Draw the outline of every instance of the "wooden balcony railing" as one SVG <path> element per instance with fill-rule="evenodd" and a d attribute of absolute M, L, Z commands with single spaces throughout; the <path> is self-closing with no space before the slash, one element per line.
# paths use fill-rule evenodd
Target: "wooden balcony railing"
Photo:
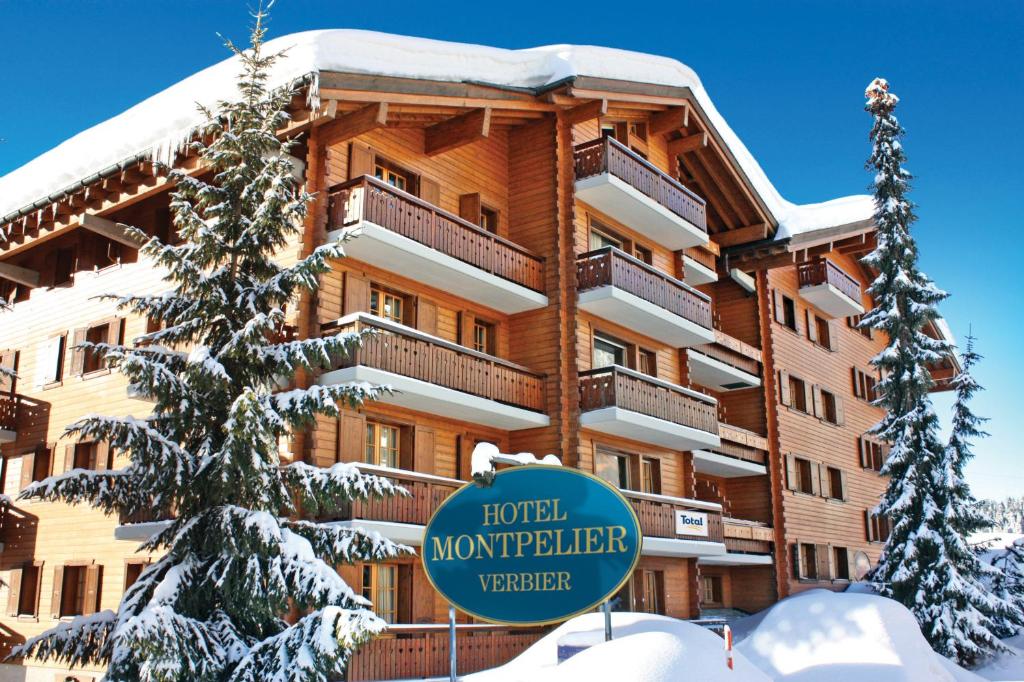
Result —
<path fill-rule="evenodd" d="M 390 626 L 385 634 L 370 641 L 356 650 L 347 667 L 347 680 L 352 682 L 368 680 L 398 680 L 447 677 L 449 670 L 449 637 L 447 625 L 410 625 L 399 624 Z M 457 626 L 456 648 L 459 674 L 466 674 L 495 667 L 511 660 L 543 636 L 544 632 L 537 628 L 519 629 L 502 626 L 473 624 Z"/>
<path fill-rule="evenodd" d="M 647 376 L 633 370 L 617 366 L 580 371 L 580 409 L 584 412 L 607 407 L 617 407 L 711 433 L 718 433 L 718 421 L 715 400 L 697 392 Z"/>
<path fill-rule="evenodd" d="M 605 137 L 576 146 L 574 153 L 576 179 L 582 179 L 604 173 L 613 175 L 703 231 L 707 231 L 705 201 L 676 180 L 611 137 Z"/>
<path fill-rule="evenodd" d="M 712 542 L 724 542 L 721 505 L 697 500 L 623 490 L 622 494 L 630 501 L 639 519 L 643 535 L 651 537 L 691 539 Z M 708 514 L 708 536 L 700 536 L 680 535 L 676 533 L 676 510 L 695 511 Z"/>
<path fill-rule="evenodd" d="M 715 254 L 703 247 L 698 246 L 688 248 L 684 250 L 684 255 L 691 258 L 699 264 L 704 266 L 713 271 L 717 269 L 716 257 Z"/>
<path fill-rule="evenodd" d="M 359 469 L 364 473 L 384 477 L 399 485 L 407 491 L 410 495 L 357 501 L 346 504 L 336 518 L 329 519 L 324 517 L 319 520 L 347 520 L 356 519 L 422 525 L 426 525 L 432 513 L 446 498 L 463 484 L 461 480 L 447 478 L 411 471 L 399 470 L 367 464 L 359 464 Z"/>
<path fill-rule="evenodd" d="M 832 262 L 826 259 L 798 264 L 798 275 L 799 287 L 814 286 L 827 283 L 833 286 L 859 305 L 862 299 L 860 285 L 857 280 L 852 277 Z"/>
<path fill-rule="evenodd" d="M 18 424 L 18 415 L 21 402 L 21 397 L 15 393 L 0 393 L 0 430 L 12 431 L 16 432 Z"/>
<path fill-rule="evenodd" d="M 692 349 L 752 375 L 760 376 L 762 357 L 761 351 L 754 347 L 730 336 L 721 331 L 716 329 L 714 343 L 696 346 Z"/>
<path fill-rule="evenodd" d="M 686 284 L 611 246 L 581 254 L 577 259 L 577 279 L 579 291 L 584 291 L 603 286 L 613 286 L 708 329 L 712 328 L 711 298 Z"/>
<path fill-rule="evenodd" d="M 771 554 L 774 538 L 774 530 L 766 524 L 738 519 L 726 518 L 723 520 L 724 532 L 724 541 L 728 551 L 732 552 L 756 554 Z"/>
<path fill-rule="evenodd" d="M 361 345 L 341 366 L 364 365 L 518 407 L 540 412 L 544 410 L 544 376 L 514 363 L 467 348 L 378 317 L 363 313 L 356 313 L 322 326 L 322 333 L 352 332 L 370 329 L 376 332 L 364 338 Z"/>
<path fill-rule="evenodd" d="M 765 437 L 751 431 L 721 422 L 719 422 L 719 434 L 722 442 L 720 446 L 712 448 L 716 452 L 754 463 L 763 465 L 767 464 L 767 457 L 768 443 Z"/>
<path fill-rule="evenodd" d="M 368 221 L 499 277 L 539 292 L 544 290 L 543 259 L 522 247 L 375 178 L 363 176 L 333 187 L 329 194 L 329 229 L 336 229 L 356 224 L 363 220 Z"/>

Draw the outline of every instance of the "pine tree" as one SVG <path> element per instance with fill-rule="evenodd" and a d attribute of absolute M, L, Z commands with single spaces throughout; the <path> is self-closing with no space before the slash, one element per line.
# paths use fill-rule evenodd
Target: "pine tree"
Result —
<path fill-rule="evenodd" d="M 935 385 L 927 367 L 952 350 L 946 342 L 928 337 L 923 328 L 938 317 L 937 304 L 946 297 L 917 266 L 918 250 L 909 229 L 916 219 L 908 194 L 912 177 L 903 166 L 906 159 L 901 140 L 904 132 L 894 113 L 899 98 L 888 91 L 888 82 L 877 78 L 868 86 L 866 110 L 875 117 L 871 135 L 873 150 L 867 166 L 875 171 L 874 188 L 878 246 L 862 260 L 879 274 L 868 289 L 876 304 L 864 317 L 861 325 L 886 332 L 887 347 L 872 360 L 882 375 L 877 403 L 886 409 L 885 417 L 872 431 L 891 443 L 890 454 L 881 472 L 888 477 L 888 486 L 875 512 L 890 518 L 891 532 L 871 578 L 878 592 L 900 602 L 913 612 L 932 648 L 946 657 L 968 665 L 1002 646 L 992 632 L 995 626 L 990 614 L 999 606 L 982 585 L 976 559 L 955 525 L 946 515 L 960 503 L 948 489 L 955 484 L 939 433 L 939 422 L 928 392 Z"/>
<path fill-rule="evenodd" d="M 995 572 L 991 582 L 991 590 L 993 595 L 1009 603 L 1013 610 L 1012 616 L 998 621 L 996 633 L 1001 638 L 1012 637 L 1024 631 L 1024 538 L 1020 538 L 1009 545 L 1006 549 L 995 554 L 990 563 Z"/>
<path fill-rule="evenodd" d="M 280 462 L 279 441 L 310 424 L 316 414 L 337 416 L 339 403 L 355 406 L 380 394 L 379 386 L 318 386 L 280 391 L 281 378 L 327 366 L 359 345 L 359 334 L 284 341 L 285 306 L 303 291 L 313 290 L 332 259 L 343 256 L 341 244 L 326 244 L 292 266 L 277 265 L 273 256 L 298 235 L 311 197 L 300 188 L 277 132 L 286 121 L 291 89 L 269 89 L 267 71 L 280 56 L 262 54 L 266 15 L 260 9 L 247 51 L 228 44 L 241 65 L 238 102 L 219 102 L 204 133 L 193 146 L 211 170 L 209 181 L 170 170 L 175 185 L 171 206 L 181 245 L 168 245 L 151 238 L 142 253 L 165 269 L 168 293 L 115 298 L 121 308 L 160 322 L 164 327 L 127 346 L 88 344 L 156 403 L 146 418 L 89 416 L 67 427 L 67 435 L 105 441 L 131 458 L 125 469 L 99 472 L 77 469 L 30 486 L 22 497 L 88 505 L 126 515 L 152 511 L 174 518 L 141 548 L 161 554 L 126 592 L 118 610 L 79 617 L 27 642 L 14 653 L 72 665 L 105 664 L 108 682 L 155 681 L 305 682 L 338 679 L 352 650 L 386 627 L 367 602 L 343 581 L 334 566 L 357 561 L 380 561 L 408 550 L 372 533 L 302 520 L 298 516 L 318 517 L 356 499 L 402 493 L 385 479 L 361 475 L 354 466 L 340 463 L 328 468 Z"/>

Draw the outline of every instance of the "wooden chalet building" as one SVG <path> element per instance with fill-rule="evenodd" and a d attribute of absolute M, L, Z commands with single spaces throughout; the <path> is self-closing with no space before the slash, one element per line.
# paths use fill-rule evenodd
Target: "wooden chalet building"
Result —
<path fill-rule="evenodd" d="M 354 505 L 342 519 L 416 546 L 432 508 L 469 478 L 469 454 L 479 441 L 495 442 L 503 452 L 552 453 L 619 486 L 635 506 L 645 535 L 642 561 L 617 607 L 690 619 L 758 610 L 793 592 L 814 587 L 840 589 L 877 560 L 886 523 L 868 515 L 886 484 L 878 472 L 887 448 L 863 434 L 882 414 L 869 404 L 878 377 L 868 362 L 886 340 L 853 327 L 872 303 L 865 290 L 872 277 L 858 261 L 874 244 L 871 198 L 853 197 L 804 208 L 784 202 L 716 109 L 693 72 L 674 60 L 589 47 L 511 51 L 348 31 L 287 35 L 269 46 L 290 46 L 290 77 L 306 76 L 285 136 L 298 138 L 296 168 L 317 197 L 303 236 L 280 257 L 291 260 L 349 228 L 360 233 L 317 292 L 290 311 L 298 336 L 372 327 L 383 331 L 348 364 L 308 379 L 325 384 L 357 380 L 391 384 L 401 392 L 295 436 L 285 454 L 319 465 L 352 460 L 402 483 L 410 498 Z M 147 330 L 147 320 L 120 316 L 99 293 L 161 291 L 161 272 L 139 255 L 123 224 L 171 239 L 167 180 L 149 160 L 174 122 L 188 121 L 194 99 L 232 96 L 234 67 L 214 66 L 0 179 L 0 293 L 13 304 L 0 314 L 0 364 L 17 368 L 18 378 L 1 385 L 2 490 L 13 498 L 29 483 L 74 467 L 121 467 L 123 456 L 100 443 L 61 440 L 63 427 L 87 413 L 146 414 L 147 402 L 76 343 L 129 340 Z M 5 649 L 76 615 L 113 608 L 148 560 L 135 550 L 160 519 L 109 517 L 92 509 L 14 501 L 0 524 L 0 629 Z M 400 679 L 444 674 L 447 662 L 446 603 L 434 593 L 417 561 L 341 569 L 395 627 L 356 653 L 349 679 Z M 464 672 L 500 664 L 534 641 L 539 633 L 460 620 L 459 656 Z M 93 680 L 95 674 L 23 662 L 0 665 L 0 680 Z M 705 511 L 711 521 L 706 538 L 677 534 L 675 510 Z M 203 174 L 196 158 L 170 151 L 176 165 Z M 945 380 L 958 369 L 950 359 L 935 374 Z"/>

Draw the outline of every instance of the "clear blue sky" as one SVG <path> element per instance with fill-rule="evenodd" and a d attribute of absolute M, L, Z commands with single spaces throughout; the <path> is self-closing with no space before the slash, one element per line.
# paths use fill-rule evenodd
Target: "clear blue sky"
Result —
<path fill-rule="evenodd" d="M 322 2 L 279 0 L 270 25 L 273 36 L 315 28 L 358 28 L 515 48 L 555 43 L 593 44 L 645 51 L 677 58 L 697 70 L 717 105 L 787 199 L 807 203 L 864 191 L 870 179 L 863 169 L 870 119 L 862 109 L 864 87 L 875 76 L 887 77 L 902 100 L 898 113 L 909 133 L 906 142 L 921 220 L 916 231 L 925 271 L 953 296 L 942 309 L 960 338 L 972 325 L 985 359 L 977 374 L 988 389 L 974 407 L 989 418 L 991 437 L 979 445 L 968 475 L 978 496 L 1024 495 L 1019 390 L 1024 384 L 1022 290 L 1015 241 L 1021 233 L 1024 139 L 1019 129 L 1024 102 L 1024 2 L 770 2 L 580 3 L 522 0 L 515 2 Z M 6 173 L 81 130 L 107 118 L 225 56 L 217 31 L 244 44 L 250 3 L 220 0 L 161 2 L 0 0 L 0 89 L 6 99 L 0 117 L 0 174 Z M 941 415 L 948 415 L 949 399 L 937 398 Z"/>

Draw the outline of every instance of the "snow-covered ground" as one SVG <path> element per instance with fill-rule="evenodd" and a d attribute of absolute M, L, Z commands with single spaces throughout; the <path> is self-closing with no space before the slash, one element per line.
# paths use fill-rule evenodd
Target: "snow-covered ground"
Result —
<path fill-rule="evenodd" d="M 627 613 L 613 613 L 614 640 L 603 643 L 603 614 L 594 613 L 575 618 L 553 631 L 507 665 L 464 677 L 465 682 L 672 682 L 684 679 L 707 682 L 840 682 L 868 680 L 872 682 L 1024 682 L 1024 634 L 1006 642 L 1021 651 L 1019 656 L 1005 655 L 972 673 L 932 652 L 909 611 L 897 603 L 864 590 L 841 593 L 813 589 L 787 599 L 735 624 L 734 670 L 727 669 L 722 638 L 696 625 L 661 616 Z M 557 664 L 558 643 L 585 639 L 596 644 L 561 664 Z"/>

